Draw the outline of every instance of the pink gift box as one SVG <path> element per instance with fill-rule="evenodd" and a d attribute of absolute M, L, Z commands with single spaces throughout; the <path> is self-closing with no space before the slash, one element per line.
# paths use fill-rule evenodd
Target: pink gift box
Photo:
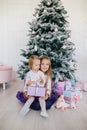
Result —
<path fill-rule="evenodd" d="M 45 96 L 46 88 L 42 87 L 33 86 L 29 86 L 28 89 L 28 95 L 31 96 L 37 96 L 44 97 Z"/>
<path fill-rule="evenodd" d="M 64 91 L 64 98 L 67 103 L 70 103 L 75 102 L 75 103 L 79 101 L 80 99 L 80 91 L 78 90 L 66 90 L 68 91 Z"/>
<path fill-rule="evenodd" d="M 76 101 L 76 99 L 74 98 L 70 98 L 65 96 L 64 99 L 70 102 L 75 101 Z M 80 98 L 79 96 L 77 97 L 77 101 L 81 99 Z"/>
<path fill-rule="evenodd" d="M 72 104 L 74 101 L 74 103 L 78 103 L 80 99 L 80 98 L 79 96 L 77 100 L 76 100 L 73 98 L 64 97 L 66 103 Z"/>
<path fill-rule="evenodd" d="M 58 87 L 56 91 L 59 93 L 57 94 L 61 94 L 59 95 L 63 94 L 64 91 L 65 81 L 61 82 L 60 81 L 57 83 Z"/>

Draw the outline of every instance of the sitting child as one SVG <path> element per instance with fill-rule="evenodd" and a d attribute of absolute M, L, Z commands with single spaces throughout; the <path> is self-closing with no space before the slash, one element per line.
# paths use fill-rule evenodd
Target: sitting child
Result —
<path fill-rule="evenodd" d="M 29 65 L 31 69 L 27 74 L 26 79 L 25 85 L 24 88 L 24 93 L 28 98 L 28 99 L 24 105 L 21 111 L 20 110 L 20 115 L 25 116 L 23 115 L 27 114 L 28 111 L 29 113 L 30 107 L 35 98 L 34 96 L 29 96 L 27 95 L 27 91 L 29 86 L 34 86 L 38 85 L 39 86 L 43 86 L 44 88 L 45 84 L 45 76 L 43 72 L 39 70 L 40 66 L 40 60 L 38 56 L 32 55 L 29 60 Z M 38 98 L 41 107 L 41 111 L 40 115 L 44 117 L 48 117 L 48 115 L 46 111 L 46 106 L 44 97 L 39 97 L 39 100 Z"/>
<path fill-rule="evenodd" d="M 50 109 L 55 102 L 56 102 L 60 95 L 57 93 L 52 91 L 52 83 L 51 85 L 52 78 L 52 74 L 51 61 L 49 57 L 47 56 L 41 56 L 40 59 L 40 64 L 41 62 L 40 69 L 44 74 L 45 76 L 45 81 L 46 81 L 45 85 L 46 91 L 45 100 L 46 106 L 46 110 Z M 22 103 L 26 103 L 27 99 L 28 101 L 28 96 L 26 92 L 20 91 L 18 91 L 16 95 L 16 98 Z M 31 104 L 30 108 L 37 111 L 40 110 L 41 110 L 40 104 L 38 100 L 38 98 L 35 98 L 34 102 Z M 26 76 L 24 81 L 25 83 L 26 81 Z"/>

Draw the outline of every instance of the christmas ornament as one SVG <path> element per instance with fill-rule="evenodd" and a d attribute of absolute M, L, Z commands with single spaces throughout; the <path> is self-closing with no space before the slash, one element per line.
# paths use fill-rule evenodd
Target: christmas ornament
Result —
<path fill-rule="evenodd" d="M 41 41 L 44 41 L 44 38 L 41 38 Z"/>
<path fill-rule="evenodd" d="M 51 3 L 49 2 L 47 2 L 47 4 L 49 7 Z"/>
<path fill-rule="evenodd" d="M 37 45 L 35 43 L 34 50 L 37 51 Z"/>
<path fill-rule="evenodd" d="M 38 38 L 39 38 L 39 35 L 35 36 Z"/>
<path fill-rule="evenodd" d="M 65 49 L 66 47 L 64 44 L 62 48 Z"/>
<path fill-rule="evenodd" d="M 59 30 L 56 28 L 53 30 L 56 32 Z"/>
<path fill-rule="evenodd" d="M 76 64 L 73 65 L 76 69 L 77 65 Z"/>
<path fill-rule="evenodd" d="M 45 13 L 47 13 L 47 10 L 42 11 Z"/>
<path fill-rule="evenodd" d="M 68 32 L 68 36 L 70 37 L 71 36 L 71 32 Z"/>
<path fill-rule="evenodd" d="M 62 2 L 60 2 L 59 1 L 58 6 L 61 6 L 62 4 Z"/>
<path fill-rule="evenodd" d="M 35 31 L 32 31 L 32 34 L 35 34 Z"/>

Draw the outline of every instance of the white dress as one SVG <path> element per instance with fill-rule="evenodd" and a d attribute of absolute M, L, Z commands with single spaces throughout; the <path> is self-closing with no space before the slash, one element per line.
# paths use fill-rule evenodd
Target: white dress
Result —
<path fill-rule="evenodd" d="M 31 80 L 32 81 L 36 81 L 36 84 L 32 84 L 32 86 L 36 86 L 36 85 L 44 87 L 45 84 L 45 76 L 43 72 L 39 70 L 37 73 L 36 73 L 31 70 L 27 73 L 26 78 L 26 80 L 24 88 L 24 92 L 27 91 L 28 87 L 26 85 L 27 81 Z M 44 82 L 42 83 L 41 83 L 37 81 L 41 78 L 40 77 L 44 80 Z"/>

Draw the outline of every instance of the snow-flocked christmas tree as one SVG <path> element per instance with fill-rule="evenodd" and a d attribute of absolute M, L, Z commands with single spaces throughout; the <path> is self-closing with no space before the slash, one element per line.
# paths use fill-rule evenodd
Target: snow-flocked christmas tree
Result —
<path fill-rule="evenodd" d="M 69 79 L 75 79 L 75 75 L 74 75 L 76 68 L 75 70 L 74 49 L 75 51 L 74 42 L 73 44 L 70 40 L 70 35 L 71 31 L 67 28 L 69 28 L 69 23 L 67 20 L 67 12 L 62 4 L 61 0 L 41 0 L 40 5 L 39 3 L 38 8 L 35 9 L 34 18 L 31 23 L 30 21 L 29 24 L 29 42 L 27 43 L 26 50 L 21 49 L 21 54 L 25 59 L 24 61 L 23 59 L 19 65 L 18 72 L 20 78 L 23 79 L 24 79 L 25 75 L 29 70 L 28 61 L 30 56 L 32 55 L 36 55 L 40 56 L 45 55 L 49 56 L 51 60 L 53 72 L 53 78 L 58 78 L 58 80 L 64 80 L 68 78 Z"/>

